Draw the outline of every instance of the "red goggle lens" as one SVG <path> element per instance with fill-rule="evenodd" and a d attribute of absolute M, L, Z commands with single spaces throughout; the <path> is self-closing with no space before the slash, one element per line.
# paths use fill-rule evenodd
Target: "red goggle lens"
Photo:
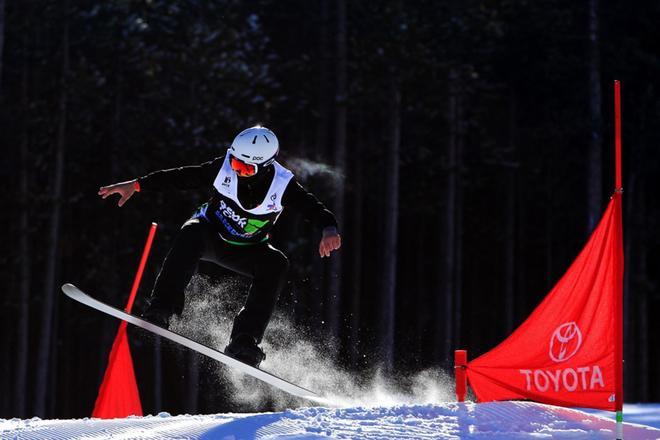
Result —
<path fill-rule="evenodd" d="M 253 164 L 248 164 L 233 156 L 230 156 L 230 163 L 231 167 L 239 176 L 243 177 L 247 177 L 254 176 L 257 172 L 257 166 Z"/>

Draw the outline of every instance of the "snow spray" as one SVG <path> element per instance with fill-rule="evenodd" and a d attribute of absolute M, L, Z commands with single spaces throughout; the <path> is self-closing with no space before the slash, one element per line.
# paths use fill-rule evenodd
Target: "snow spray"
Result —
<path fill-rule="evenodd" d="M 407 404 L 430 404 L 453 401 L 453 379 L 442 370 L 425 370 L 411 376 L 394 379 L 386 378 L 377 368 L 370 374 L 357 375 L 337 365 L 329 353 L 327 340 L 315 341 L 299 326 L 294 325 L 282 314 L 276 313 L 271 320 L 261 345 L 267 356 L 260 368 L 324 396 L 323 406 L 340 407 L 377 407 Z M 211 283 L 205 276 L 196 275 L 188 288 L 182 317 L 172 319 L 170 329 L 222 351 L 228 342 L 234 318 L 244 302 L 246 286 L 242 279 L 230 277 L 218 283 Z M 305 406 L 309 406 L 310 402 L 294 397 L 252 378 L 218 364 L 216 369 L 219 379 L 229 388 L 232 401 L 246 411 L 259 411 L 269 405 L 275 410 Z"/>

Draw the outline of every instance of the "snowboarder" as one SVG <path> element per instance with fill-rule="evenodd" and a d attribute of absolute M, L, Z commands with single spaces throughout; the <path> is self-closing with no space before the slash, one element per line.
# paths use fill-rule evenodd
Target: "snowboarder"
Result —
<path fill-rule="evenodd" d="M 225 155 L 199 165 L 156 171 L 139 178 L 103 187 L 98 192 L 104 199 L 113 194 L 120 194 L 118 206 L 122 206 L 137 191 L 185 189 L 211 186 L 212 194 L 210 200 L 199 207 L 194 214 L 182 227 L 163 263 L 154 285 L 148 307 L 143 314 L 144 318 L 159 326 L 168 327 L 170 316 L 182 313 L 184 302 L 184 291 L 196 270 L 199 260 L 209 261 L 251 278 L 252 282 L 245 304 L 236 317 L 225 353 L 252 366 L 258 366 L 266 356 L 259 346 L 280 293 L 285 284 L 288 261 L 286 255 L 269 243 L 271 229 L 284 208 L 291 208 L 299 211 L 323 230 L 318 250 L 321 257 L 327 257 L 342 245 L 335 217 L 315 196 L 303 189 L 291 172 L 275 160 L 279 150 L 279 142 L 274 133 L 265 127 L 255 126 L 238 133 Z"/>

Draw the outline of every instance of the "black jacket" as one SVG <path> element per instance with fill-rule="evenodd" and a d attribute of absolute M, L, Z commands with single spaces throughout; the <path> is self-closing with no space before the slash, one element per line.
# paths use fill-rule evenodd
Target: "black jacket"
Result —
<path fill-rule="evenodd" d="M 223 164 L 225 157 L 224 155 L 201 164 L 157 171 L 148 174 L 138 179 L 141 190 L 149 191 L 154 190 L 160 191 L 208 188 L 212 189 L 212 196 L 208 203 L 210 207 L 215 205 L 220 195 L 214 187 L 213 183 Z M 285 209 L 291 208 L 301 213 L 303 217 L 310 220 L 321 229 L 338 226 L 333 214 L 312 194 L 304 189 L 293 177 L 286 188 L 281 200 Z M 258 171 L 256 176 L 246 178 L 238 177 L 238 196 L 241 203 L 246 209 L 252 209 L 262 202 L 268 190 L 274 175 L 274 168 L 272 165 Z"/>

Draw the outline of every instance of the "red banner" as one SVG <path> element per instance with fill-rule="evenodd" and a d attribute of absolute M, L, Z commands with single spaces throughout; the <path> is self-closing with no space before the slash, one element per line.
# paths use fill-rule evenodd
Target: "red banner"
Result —
<path fill-rule="evenodd" d="M 126 330 L 126 322 L 122 322 L 111 351 L 109 363 L 96 401 L 92 416 L 106 419 L 126 417 L 132 415 L 143 416 L 138 387 L 136 381 Z"/>
<path fill-rule="evenodd" d="M 621 206 L 621 193 L 617 191 L 613 196 L 598 226 L 577 258 L 556 285 L 522 325 L 497 347 L 469 363 L 467 370 L 468 379 L 479 401 L 526 399 L 555 405 L 589 407 L 610 410 L 619 410 L 622 398 L 621 360 L 622 346 L 621 328 L 623 261 Z"/>
<path fill-rule="evenodd" d="M 92 416 L 106 419 L 126 417 L 132 415 L 142 416 L 142 408 L 126 331 L 127 323 L 122 321 L 112 347 L 107 368 L 95 404 Z M 125 310 L 127 313 L 131 313 L 132 308 L 151 248 L 157 228 L 157 223 L 152 223 Z"/>

